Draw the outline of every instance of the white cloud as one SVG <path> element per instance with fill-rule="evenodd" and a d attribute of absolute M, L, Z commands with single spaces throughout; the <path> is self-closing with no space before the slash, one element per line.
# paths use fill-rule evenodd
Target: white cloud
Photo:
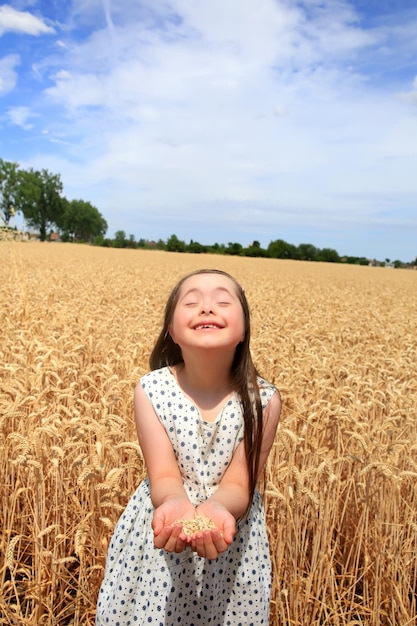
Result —
<path fill-rule="evenodd" d="M 53 28 L 47 25 L 40 19 L 28 12 L 14 10 L 11 6 L 5 4 L 0 7 L 0 36 L 7 32 L 21 33 L 36 36 L 44 34 L 51 34 L 55 32 Z"/>
<path fill-rule="evenodd" d="M 19 55 L 15 54 L 10 54 L 1 59 L 0 60 L 0 96 L 8 93 L 13 90 L 17 82 L 17 67 L 20 63 L 20 59 Z"/>
<path fill-rule="evenodd" d="M 19 107 L 12 108 L 7 111 L 7 115 L 11 122 L 25 130 L 29 130 L 33 128 L 33 124 L 28 122 L 28 121 L 33 115 L 28 107 L 24 106 L 17 106 Z"/>
<path fill-rule="evenodd" d="M 331 11 L 314 24 L 307 23 L 302 12 L 265 0 L 254 11 L 253 3 L 198 3 L 178 2 L 175 7 L 184 22 L 179 26 L 168 25 L 164 30 L 143 31 L 136 22 L 116 32 L 118 56 L 98 73 L 89 73 L 97 64 L 108 44 L 106 29 L 98 32 L 78 48 L 72 59 L 74 66 L 70 74 L 59 74 L 54 87 L 47 90 L 48 95 L 72 111 L 75 121 L 85 126 L 87 118 L 92 121 L 91 135 L 101 135 L 106 150 L 92 164 L 96 176 L 101 170 L 103 178 L 118 172 L 126 183 L 130 171 L 132 185 L 143 177 L 154 186 L 161 177 L 168 196 L 176 192 L 191 203 L 203 195 L 213 198 L 214 190 L 227 201 L 262 202 L 282 196 L 280 184 L 297 173 L 307 181 L 305 195 L 333 170 L 340 168 L 339 174 L 331 174 L 331 187 L 351 185 L 350 145 L 373 133 L 376 138 L 381 131 L 373 107 L 379 104 L 361 91 L 364 81 L 358 74 L 334 63 L 341 52 L 364 49 L 379 37 L 362 32 L 355 24 L 351 12 L 335 14 Z M 91 117 L 85 109 L 98 108 Z M 326 190 L 319 201 L 326 204 Z M 89 63 L 83 72 L 81 67 L 87 58 Z M 284 122 L 277 112 L 286 112 Z M 342 141 L 348 135 L 350 146 Z M 366 160 L 366 147 L 360 158 Z"/>
<path fill-rule="evenodd" d="M 411 91 L 400 93 L 399 96 L 400 98 L 407 102 L 409 102 L 414 105 L 417 105 L 417 75 L 414 79 L 413 83 L 413 87 Z"/>

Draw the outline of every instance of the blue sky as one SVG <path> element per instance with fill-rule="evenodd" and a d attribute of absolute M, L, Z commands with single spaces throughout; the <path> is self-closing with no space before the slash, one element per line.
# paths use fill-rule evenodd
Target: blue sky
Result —
<path fill-rule="evenodd" d="M 237 242 L 246 245 L 257 239 L 264 248 L 274 239 L 334 248 L 341 254 L 412 261 L 417 254 L 417 6 L 414 0 L 101 0 L 18 0 L 0 5 L 0 157 L 27 167 L 60 173 L 66 197 L 91 201 L 108 221 L 110 237 L 118 230 L 149 239 L 166 239 L 173 233 L 187 242 L 192 239 L 203 244 Z"/>

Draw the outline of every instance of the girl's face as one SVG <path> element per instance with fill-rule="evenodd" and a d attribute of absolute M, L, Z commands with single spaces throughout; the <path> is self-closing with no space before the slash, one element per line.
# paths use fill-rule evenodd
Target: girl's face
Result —
<path fill-rule="evenodd" d="M 238 344 L 243 340 L 245 333 L 245 326 L 243 310 L 237 293 L 235 284 L 227 277 L 220 274 L 211 273 L 192 275 L 182 283 L 177 302 L 169 329 L 173 341 L 178 344 L 183 351 L 189 348 L 211 348 L 228 349 L 233 352 Z"/>

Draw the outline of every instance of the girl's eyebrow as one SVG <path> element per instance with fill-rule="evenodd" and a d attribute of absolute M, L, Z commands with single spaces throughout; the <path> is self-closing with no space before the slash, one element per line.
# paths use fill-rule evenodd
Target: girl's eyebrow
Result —
<path fill-rule="evenodd" d="M 193 287 L 189 289 L 180 297 L 180 300 L 182 300 L 187 296 L 188 296 L 193 293 L 197 293 L 201 294 L 203 292 L 197 287 Z M 221 286 L 217 287 L 212 291 L 217 292 L 223 292 L 231 296 L 233 296 L 233 295 L 232 291 L 225 287 Z"/>
<path fill-rule="evenodd" d="M 195 292 L 200 292 L 200 290 L 198 288 L 194 287 L 189 289 L 180 297 L 180 301 L 181 300 L 187 296 Z"/>
<path fill-rule="evenodd" d="M 227 294 L 232 296 L 235 295 L 232 290 L 229 290 L 228 288 L 220 286 L 221 287 L 216 288 L 215 292 L 216 291 L 225 292 Z"/>

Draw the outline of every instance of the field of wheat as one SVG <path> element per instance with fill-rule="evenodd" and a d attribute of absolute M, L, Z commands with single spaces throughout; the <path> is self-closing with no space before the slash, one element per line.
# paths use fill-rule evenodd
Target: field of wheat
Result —
<path fill-rule="evenodd" d="M 253 332 L 252 351 L 259 370 L 282 391 L 283 415 L 267 468 L 266 505 L 274 574 L 270 623 L 276 626 L 346 625 L 415 626 L 417 611 L 417 271 L 150 251 L 104 249 L 72 244 L 0 242 L 0 530 L 0 623 L 21 626 L 89 626 L 94 623 L 95 605 L 109 539 L 116 520 L 144 473 L 132 416 L 132 392 L 137 379 L 148 370 L 148 356 L 159 329 L 166 298 L 173 284 L 185 273 L 203 266 L 228 270 L 244 285 L 252 310 Z"/>

